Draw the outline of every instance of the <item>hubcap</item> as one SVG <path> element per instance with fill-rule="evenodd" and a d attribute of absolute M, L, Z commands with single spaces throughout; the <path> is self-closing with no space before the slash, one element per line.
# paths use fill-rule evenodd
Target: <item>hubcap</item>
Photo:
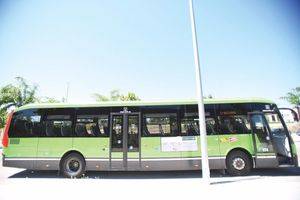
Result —
<path fill-rule="evenodd" d="M 232 164 L 235 169 L 240 170 L 244 169 L 245 167 L 245 161 L 241 158 L 234 158 Z"/>
<path fill-rule="evenodd" d="M 70 175 L 76 175 L 76 174 L 80 169 L 81 168 L 80 163 L 78 160 L 74 159 L 71 159 L 67 161 L 66 166 L 67 170 Z"/>

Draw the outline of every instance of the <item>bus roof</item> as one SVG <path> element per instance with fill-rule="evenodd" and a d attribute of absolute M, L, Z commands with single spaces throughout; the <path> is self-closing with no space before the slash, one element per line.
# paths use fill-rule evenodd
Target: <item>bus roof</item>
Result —
<path fill-rule="evenodd" d="M 191 100 L 184 100 L 152 101 L 108 101 L 100 102 L 89 104 L 81 104 L 59 103 L 40 103 L 28 104 L 21 107 L 15 110 L 17 111 L 29 109 L 48 108 L 71 108 L 76 107 L 74 108 L 81 107 L 107 107 L 128 106 L 144 106 L 165 105 L 186 105 L 197 104 L 197 100 L 193 99 L 189 99 Z M 270 100 L 261 98 L 250 98 L 244 99 L 240 98 L 230 99 L 218 99 L 212 98 L 214 99 L 204 99 L 204 103 L 207 104 L 216 104 L 237 103 L 271 103 L 273 104 L 274 102 Z"/>

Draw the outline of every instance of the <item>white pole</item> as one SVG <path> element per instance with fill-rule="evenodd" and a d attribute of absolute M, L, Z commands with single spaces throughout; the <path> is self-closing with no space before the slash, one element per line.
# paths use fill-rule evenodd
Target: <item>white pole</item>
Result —
<path fill-rule="evenodd" d="M 66 91 L 66 95 L 65 100 L 66 104 L 68 101 L 69 91 L 69 87 L 70 83 L 68 82 L 67 81 Z"/>
<path fill-rule="evenodd" d="M 195 68 L 196 76 L 196 87 L 197 93 L 199 121 L 200 130 L 201 146 L 201 151 L 202 171 L 202 175 L 204 183 L 209 184 L 210 184 L 210 173 L 208 160 L 207 145 L 207 134 L 205 120 L 205 113 L 203 101 L 203 96 L 201 78 L 201 74 L 199 58 L 198 46 L 197 37 L 196 27 L 195 20 L 193 4 L 193 0 L 189 0 L 190 15 L 192 34 L 193 43 L 194 55 Z"/>

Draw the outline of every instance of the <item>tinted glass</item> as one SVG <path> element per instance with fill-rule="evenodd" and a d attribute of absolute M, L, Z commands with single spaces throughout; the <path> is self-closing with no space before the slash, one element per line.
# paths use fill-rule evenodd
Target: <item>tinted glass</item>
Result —
<path fill-rule="evenodd" d="M 128 150 L 129 152 L 138 151 L 139 147 L 139 119 L 138 115 L 129 115 L 128 118 Z"/>
<path fill-rule="evenodd" d="M 72 136 L 72 125 L 71 116 L 69 115 L 47 115 L 47 116 L 44 122 L 45 126 L 45 135 L 42 136 L 51 137 L 67 137 Z"/>
<path fill-rule="evenodd" d="M 109 137 L 109 120 L 110 108 L 78 108 L 76 109 L 75 128 L 75 136 L 80 137 Z"/>
<path fill-rule="evenodd" d="M 141 110 L 143 114 L 142 121 L 142 132 L 143 136 L 174 136 L 179 135 L 178 119 L 178 115 L 180 111 L 180 106 L 144 106 L 146 107 L 141 107 Z"/>
<path fill-rule="evenodd" d="M 144 126 L 143 125 L 144 130 L 143 131 L 145 136 L 161 136 L 176 135 L 178 134 L 177 119 L 177 114 L 173 113 L 166 113 L 162 114 L 144 114 L 143 118 Z"/>
<path fill-rule="evenodd" d="M 219 126 L 218 131 L 221 134 L 244 134 L 251 133 L 250 122 L 249 124 L 248 114 L 251 110 L 251 106 L 248 104 L 218 104 L 216 109 L 218 122 Z"/>
<path fill-rule="evenodd" d="M 79 137 L 92 137 L 107 136 L 109 135 L 108 124 L 108 115 L 77 115 L 76 119 L 75 130 L 75 135 Z"/>
<path fill-rule="evenodd" d="M 180 125 L 181 131 L 181 135 L 200 135 L 199 128 L 198 105 L 187 105 L 182 107 L 181 117 L 180 119 L 181 127 Z M 215 114 L 214 105 L 212 104 L 207 104 L 209 105 L 205 105 L 205 111 L 206 125 L 207 135 L 213 135 L 217 133 L 217 124 L 215 118 Z"/>
<path fill-rule="evenodd" d="M 260 111 L 267 110 L 271 110 L 273 109 L 275 105 L 271 104 L 259 103 L 253 103 L 251 104 L 250 104 L 252 108 L 252 111 Z"/>
<path fill-rule="evenodd" d="M 15 113 L 13 116 L 9 133 L 9 137 L 35 137 L 39 136 L 42 132 L 42 112 L 39 110 L 23 110 L 25 111 L 20 111 Z"/>
<path fill-rule="evenodd" d="M 74 109 L 70 108 L 56 108 L 52 109 L 48 109 L 44 110 L 45 114 L 43 118 L 43 131 L 41 135 L 39 136 L 46 137 L 72 137 L 73 135 L 73 121 Z"/>
<path fill-rule="evenodd" d="M 112 151 L 121 152 L 123 151 L 123 116 L 121 115 L 113 115 L 112 118 L 112 130 L 111 147 Z"/>

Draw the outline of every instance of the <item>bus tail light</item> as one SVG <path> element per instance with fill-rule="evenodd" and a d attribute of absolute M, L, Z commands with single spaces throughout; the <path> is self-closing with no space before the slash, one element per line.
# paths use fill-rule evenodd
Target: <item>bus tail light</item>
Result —
<path fill-rule="evenodd" d="M 8 116 L 4 131 L 2 142 L 3 147 L 7 147 L 8 146 L 9 138 L 8 133 L 12 118 L 13 112 L 11 112 Z"/>

